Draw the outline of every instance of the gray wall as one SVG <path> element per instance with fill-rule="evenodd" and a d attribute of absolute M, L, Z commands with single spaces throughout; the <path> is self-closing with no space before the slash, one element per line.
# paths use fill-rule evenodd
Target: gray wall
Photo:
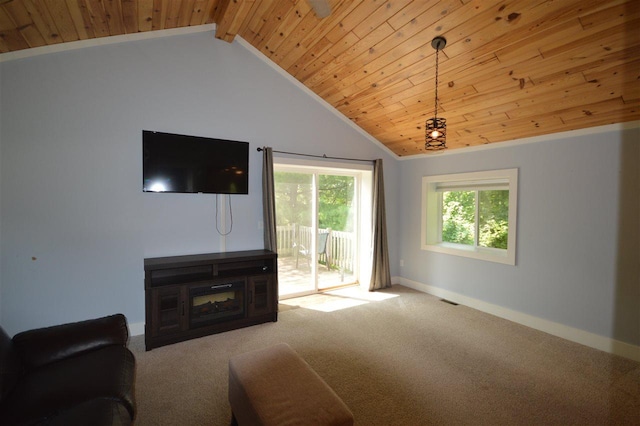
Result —
<path fill-rule="evenodd" d="M 385 158 L 386 187 L 397 188 L 399 162 L 237 42 L 230 44 L 217 40 L 208 32 L 87 48 L 0 63 L 2 127 L 0 132 L 1 180 L 2 184 L 0 217 L 1 281 L 1 323 L 10 334 L 26 329 L 121 312 L 133 323 L 144 323 L 143 259 L 147 257 L 262 248 L 261 155 L 255 148 L 265 145 L 284 150 L 358 158 Z M 215 195 L 165 194 L 143 194 L 141 190 L 141 131 L 145 129 L 250 141 L 250 194 L 232 196 L 234 231 L 224 240 L 215 232 Z M 390 190 L 389 203 L 391 253 L 397 253 L 397 196 Z"/>
<path fill-rule="evenodd" d="M 638 205 L 638 178 L 640 129 L 614 131 L 460 154 L 401 161 L 402 211 L 400 258 L 405 261 L 399 272 L 402 277 L 533 316 L 632 344 L 640 344 L 640 285 L 638 239 L 638 219 L 640 212 Z M 519 168 L 517 265 L 511 266 L 420 250 L 421 176 L 497 169 Z M 621 249 L 625 260 L 619 261 L 618 254 Z"/>

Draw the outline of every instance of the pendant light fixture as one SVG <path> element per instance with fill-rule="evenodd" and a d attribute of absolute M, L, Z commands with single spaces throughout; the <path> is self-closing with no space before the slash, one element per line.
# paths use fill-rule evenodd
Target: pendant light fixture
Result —
<path fill-rule="evenodd" d="M 432 40 L 431 45 L 436 51 L 436 59 L 435 94 L 435 101 L 434 116 L 426 120 L 425 150 L 439 150 L 446 149 L 446 118 L 438 118 L 437 114 L 438 110 L 438 69 L 439 61 L 438 54 L 446 45 L 446 38 L 438 36 Z"/>

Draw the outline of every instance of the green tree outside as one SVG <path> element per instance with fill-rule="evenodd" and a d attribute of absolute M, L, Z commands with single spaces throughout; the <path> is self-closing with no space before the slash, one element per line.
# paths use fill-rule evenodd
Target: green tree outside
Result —
<path fill-rule="evenodd" d="M 475 191 L 447 191 L 442 193 L 443 201 L 443 221 L 442 238 L 443 242 L 454 243 L 468 245 L 474 245 L 475 235 Z"/>
<path fill-rule="evenodd" d="M 278 225 L 284 225 L 297 224 L 305 226 L 311 226 L 312 216 L 311 212 L 312 206 L 312 175 L 303 173 L 281 172 L 276 171 L 274 174 L 276 206 L 276 214 Z"/>
<path fill-rule="evenodd" d="M 479 191 L 479 245 L 485 247 L 503 249 L 507 249 L 508 237 L 508 232 L 509 190 L 487 190 L 485 191 Z"/>
<path fill-rule="evenodd" d="M 355 188 L 355 178 L 350 176 L 326 175 L 319 175 L 318 182 L 318 217 L 319 227 L 323 229 L 330 228 L 331 230 L 353 232 L 353 218 L 352 214 Z M 279 225 L 287 225 L 296 223 L 305 226 L 311 226 L 313 198 L 312 174 L 287 172 L 274 172 L 276 199 L 276 214 Z"/>
<path fill-rule="evenodd" d="M 332 230 L 349 232 L 353 232 L 353 221 L 352 216 L 355 186 L 355 178 L 350 176 L 326 175 L 319 175 L 319 204 L 318 219 L 320 228 L 331 228 Z"/>
<path fill-rule="evenodd" d="M 468 245 L 474 245 L 475 241 L 476 207 L 476 193 L 478 197 L 478 246 L 502 249 L 507 249 L 508 235 L 508 206 L 509 190 L 485 190 L 483 191 L 449 191 L 443 192 L 443 221 L 442 238 L 443 242 L 447 242 Z"/>

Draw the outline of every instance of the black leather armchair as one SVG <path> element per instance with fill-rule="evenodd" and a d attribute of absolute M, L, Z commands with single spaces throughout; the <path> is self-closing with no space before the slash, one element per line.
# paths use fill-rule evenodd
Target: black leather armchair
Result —
<path fill-rule="evenodd" d="M 0 326 L 0 425 L 130 425 L 135 417 L 135 358 L 126 346 L 129 337 L 126 319 L 121 313 L 112 316 L 22 332 L 10 338 Z"/>

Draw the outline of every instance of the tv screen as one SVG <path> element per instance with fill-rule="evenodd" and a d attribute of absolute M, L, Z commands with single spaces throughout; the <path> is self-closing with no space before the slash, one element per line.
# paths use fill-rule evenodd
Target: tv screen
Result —
<path fill-rule="evenodd" d="M 249 143 L 211 138 L 165 133 L 143 130 L 143 192 L 195 193 L 248 194 L 248 181 Z"/>

